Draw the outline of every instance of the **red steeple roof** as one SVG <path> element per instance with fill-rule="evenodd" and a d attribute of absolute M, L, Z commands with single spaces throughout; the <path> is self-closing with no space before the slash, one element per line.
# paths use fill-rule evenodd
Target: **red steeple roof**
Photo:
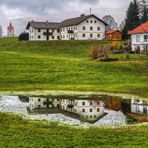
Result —
<path fill-rule="evenodd" d="M 9 25 L 7 28 L 10 32 L 14 30 L 14 28 L 11 23 L 11 21 Z"/>
<path fill-rule="evenodd" d="M 129 35 L 134 34 L 148 33 L 148 22 L 145 23 L 139 26 L 133 30 L 128 32 Z"/>

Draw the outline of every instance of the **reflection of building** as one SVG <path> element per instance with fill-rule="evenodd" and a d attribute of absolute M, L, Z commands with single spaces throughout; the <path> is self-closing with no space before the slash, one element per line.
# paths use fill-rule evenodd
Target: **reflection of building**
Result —
<path fill-rule="evenodd" d="M 30 110 L 44 108 L 44 109 L 47 108 L 55 108 L 59 107 L 59 106 L 61 103 L 61 101 L 57 99 L 53 99 L 41 98 L 37 97 L 39 98 L 34 97 L 30 97 L 29 100 L 29 106 Z"/>
<path fill-rule="evenodd" d="M 11 21 L 9 25 L 7 28 L 7 37 L 14 37 L 14 28 L 12 24 L 11 25 Z"/>
<path fill-rule="evenodd" d="M 140 100 L 132 99 L 131 104 L 131 111 L 132 113 L 143 114 L 148 114 L 148 106 L 147 102 L 146 102 L 142 100 Z"/>
<path fill-rule="evenodd" d="M 89 121 L 95 121 L 104 115 L 104 103 L 101 101 L 97 101 L 83 100 L 79 100 L 61 99 L 52 99 L 40 98 L 30 97 L 29 100 L 30 108 L 29 106 L 30 110 L 39 109 L 57 108 L 70 113 L 70 112 L 73 113 L 77 114 L 83 118 L 84 120 Z"/>

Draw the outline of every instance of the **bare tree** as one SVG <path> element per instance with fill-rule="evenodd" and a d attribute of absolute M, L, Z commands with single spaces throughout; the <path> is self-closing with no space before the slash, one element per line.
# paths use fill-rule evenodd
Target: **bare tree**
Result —
<path fill-rule="evenodd" d="M 141 23 L 143 23 L 147 21 L 148 21 L 148 0 L 138 0 L 139 8 L 140 13 Z"/>
<path fill-rule="evenodd" d="M 2 37 L 3 33 L 3 31 L 1 25 L 0 26 L 0 39 Z"/>

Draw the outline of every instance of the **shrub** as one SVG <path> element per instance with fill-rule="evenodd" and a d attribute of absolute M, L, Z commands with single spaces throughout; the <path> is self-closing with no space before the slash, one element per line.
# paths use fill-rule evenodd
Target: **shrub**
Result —
<path fill-rule="evenodd" d="M 18 39 L 20 40 L 18 41 L 24 41 L 22 40 L 27 41 L 29 40 L 29 33 L 24 33 L 26 32 L 20 34 Z"/>
<path fill-rule="evenodd" d="M 93 44 L 91 51 L 91 56 L 93 60 L 95 60 L 99 58 L 108 58 L 108 54 L 109 48 L 106 46 L 98 46 L 95 44 Z"/>

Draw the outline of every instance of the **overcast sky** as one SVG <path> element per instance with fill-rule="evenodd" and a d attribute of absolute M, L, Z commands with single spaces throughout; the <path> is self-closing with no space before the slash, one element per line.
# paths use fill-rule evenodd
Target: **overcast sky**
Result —
<path fill-rule="evenodd" d="M 111 14 L 119 24 L 123 19 L 124 21 L 126 11 L 131 0 L 0 0 L 0 23 L 3 28 L 4 32 L 5 35 L 6 33 L 6 29 L 10 21 L 12 22 L 15 28 L 15 34 L 17 34 L 24 31 L 26 25 L 28 21 L 32 20 L 41 21 L 61 21 L 66 18 L 78 16 L 83 13 L 88 14 L 91 7 L 92 9 L 92 13 L 96 15 L 101 18 L 105 15 Z"/>

